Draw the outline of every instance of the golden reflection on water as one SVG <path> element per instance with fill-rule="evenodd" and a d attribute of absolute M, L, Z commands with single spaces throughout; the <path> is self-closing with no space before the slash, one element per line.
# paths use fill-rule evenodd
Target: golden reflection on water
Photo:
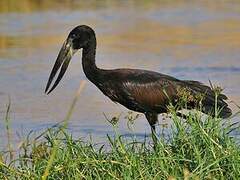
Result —
<path fill-rule="evenodd" d="M 204 49 L 215 49 L 223 46 L 228 49 L 235 49 L 240 47 L 240 25 L 240 21 L 234 20 L 230 21 L 226 20 L 224 21 L 210 22 L 204 23 L 194 27 L 184 26 L 173 26 L 163 25 L 159 23 L 146 21 L 144 22 L 144 26 L 148 26 L 148 29 L 138 31 L 143 27 L 142 22 L 134 24 L 134 26 L 124 29 L 124 31 L 118 32 L 111 34 L 98 35 L 98 39 L 105 48 L 111 49 L 111 51 L 124 51 L 126 50 L 130 53 L 135 53 L 139 51 L 157 52 L 160 53 L 162 49 L 177 46 L 182 46 L 186 45 L 193 46 L 197 46 Z M 46 48 L 61 44 L 66 35 L 67 34 L 53 35 L 49 35 L 25 36 L 12 36 L 0 35 L 0 46 L 1 50 L 0 55 L 5 54 L 8 48 L 23 47 L 30 50 L 34 48 Z M 128 42 L 126 45 L 126 39 Z"/>
<path fill-rule="evenodd" d="M 53 45 L 59 44 L 61 42 L 60 40 L 65 38 L 62 34 L 62 36 L 47 35 L 29 36 L 8 36 L 0 35 L 0 46 L 1 50 L 8 50 L 8 48 L 21 47 L 33 49 L 31 48 L 47 48 Z"/>
<path fill-rule="evenodd" d="M 129 43 L 133 42 L 135 46 L 126 47 L 125 46 L 126 50 L 135 51 L 139 51 L 144 50 L 152 52 L 160 52 L 162 47 L 182 46 L 185 45 L 200 46 L 204 48 L 216 48 L 223 45 L 227 48 L 238 48 L 240 44 L 240 32 L 234 30 L 240 29 L 240 21 L 229 21 L 221 21 L 201 24 L 195 27 L 179 26 L 171 26 L 163 25 L 158 23 L 150 22 L 144 22 L 144 26 L 148 26 L 148 29 L 138 31 L 143 27 L 143 23 L 136 24 L 132 27 L 121 33 L 112 35 L 107 37 L 102 37 L 101 41 L 104 41 L 112 48 L 116 50 L 122 50 L 123 46 L 112 46 L 113 43 L 117 43 L 127 39 Z M 139 43 L 144 46 L 141 50 L 141 45 L 139 48 Z M 218 32 L 221 28 L 223 31 L 219 33 Z M 148 44 L 146 47 L 146 42 Z"/>
<path fill-rule="evenodd" d="M 212 21 L 208 21 L 195 25 L 197 26 L 175 25 L 169 25 L 143 18 L 144 19 L 139 19 L 131 26 L 124 28 L 124 31 L 116 32 L 112 34 L 99 36 L 99 41 L 102 41 L 102 44 L 107 46 L 113 50 L 127 50 L 135 52 L 145 50 L 153 52 L 160 52 L 162 47 L 180 46 L 185 45 L 201 46 L 204 48 L 215 48 L 220 45 L 223 45 L 228 48 L 235 48 L 239 46 L 240 42 L 240 19 L 224 19 Z M 30 0 L 16 1 L 18 0 L 0 0 L 0 13 L 32 13 L 40 11 L 46 11 L 66 9 L 67 10 L 78 11 L 92 9 L 90 10 L 105 8 L 127 8 L 139 8 L 140 13 L 152 9 L 183 6 L 189 7 L 187 2 L 183 0 L 177 1 L 167 1 L 163 0 L 157 1 L 150 0 L 150 1 L 141 0 L 141 1 L 132 0 L 125 3 L 121 3 L 117 1 L 110 0 L 96 1 L 98 0 L 82 1 L 63 0 L 60 4 L 59 1 L 37 0 L 34 1 Z M 23 46 L 26 48 L 34 48 L 51 46 L 60 42 L 59 39 L 63 39 L 67 34 L 50 35 L 42 34 L 35 36 L 26 36 L 16 35 L 12 36 L 0 34 L 0 47 L 3 51 L 10 47 L 16 47 Z M 217 12 L 227 11 L 229 10 L 227 2 L 223 1 L 216 3 L 216 1 L 192 1 L 191 4 L 199 5 Z M 233 11 L 240 12 L 240 1 L 231 1 L 231 7 L 234 7 Z M 48 24 L 43 24 L 44 28 L 47 29 L 52 28 L 51 22 Z M 127 39 L 131 47 L 122 45 L 126 39 Z M 148 46 L 140 46 L 145 42 L 149 42 Z"/>

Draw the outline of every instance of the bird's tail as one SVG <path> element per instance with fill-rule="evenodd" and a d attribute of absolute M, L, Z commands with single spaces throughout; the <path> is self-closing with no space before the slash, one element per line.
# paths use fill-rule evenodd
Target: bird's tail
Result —
<path fill-rule="evenodd" d="M 195 94 L 200 94 L 198 93 L 204 94 L 204 97 L 202 101 L 202 111 L 207 114 L 211 114 L 209 115 L 215 116 L 215 102 L 216 92 L 211 88 L 197 81 L 184 81 L 187 85 L 193 92 Z M 228 99 L 226 95 L 219 93 L 217 97 L 217 100 L 218 114 L 219 112 L 218 116 L 222 118 L 227 118 L 231 116 L 232 115 L 232 111 L 228 106 L 228 104 L 224 101 Z"/>

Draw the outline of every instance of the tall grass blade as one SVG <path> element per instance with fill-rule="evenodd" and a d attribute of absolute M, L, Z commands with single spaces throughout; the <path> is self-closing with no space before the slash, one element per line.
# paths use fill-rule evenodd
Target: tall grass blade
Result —
<path fill-rule="evenodd" d="M 10 113 L 11 101 L 10 96 L 8 96 L 8 100 L 7 109 L 5 117 L 5 121 L 7 136 L 7 144 L 10 160 L 11 162 L 13 158 L 13 151 L 11 145 L 11 139 L 10 124 Z"/>
<path fill-rule="evenodd" d="M 66 128 L 70 118 L 72 114 L 77 101 L 84 87 L 85 87 L 86 81 L 82 81 L 81 80 L 80 85 L 76 94 L 70 107 L 69 111 L 68 111 L 63 123 L 63 127 L 61 128 Z M 47 164 L 47 166 L 42 177 L 42 180 L 46 180 L 48 176 L 49 172 L 50 168 L 51 169 L 56 153 L 56 151 L 58 147 L 59 143 L 58 141 L 54 141 L 51 153 L 50 158 Z"/>

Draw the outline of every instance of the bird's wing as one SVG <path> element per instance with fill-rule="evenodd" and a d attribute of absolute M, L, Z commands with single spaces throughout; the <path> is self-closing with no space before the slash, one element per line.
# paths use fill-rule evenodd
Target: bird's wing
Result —
<path fill-rule="evenodd" d="M 178 80 L 173 77 L 155 72 L 150 71 L 138 70 L 126 70 L 121 69 L 119 70 L 111 71 L 114 73 L 108 74 L 108 80 L 103 91 L 103 93 L 112 99 L 112 100 L 121 104 L 132 110 L 143 112 L 155 112 L 160 113 L 167 112 L 167 107 L 171 101 L 175 106 L 182 99 L 187 98 L 188 109 L 195 108 L 199 100 L 203 96 L 202 102 L 203 108 L 203 112 L 207 113 L 211 111 L 215 104 L 215 94 L 211 88 L 197 81 L 190 81 Z M 227 117 L 231 115 L 231 111 L 225 101 L 228 98 L 223 94 L 218 95 L 218 105 L 223 109 L 220 115 L 222 117 Z"/>
<path fill-rule="evenodd" d="M 176 96 L 176 85 L 172 82 L 162 79 L 163 80 L 154 81 L 146 83 L 137 83 L 129 81 L 124 82 L 123 85 L 123 91 L 124 91 L 127 98 L 130 99 L 136 103 L 140 108 L 144 108 L 145 110 L 152 111 L 165 111 L 167 107 L 166 107 L 169 103 L 169 101 L 173 100 Z"/>
<path fill-rule="evenodd" d="M 119 103 L 129 108 L 129 109 L 142 112 L 151 111 L 160 112 L 158 113 L 165 112 L 170 100 L 174 99 L 176 96 L 176 89 L 179 85 L 180 81 L 170 76 L 150 71 L 138 70 L 134 70 L 133 72 L 129 71 L 127 72 L 121 71 L 121 74 L 116 75 L 119 79 L 113 83 L 113 81 L 106 86 L 104 90 L 106 95 L 114 101 Z M 112 76 L 116 76 L 113 73 Z"/>

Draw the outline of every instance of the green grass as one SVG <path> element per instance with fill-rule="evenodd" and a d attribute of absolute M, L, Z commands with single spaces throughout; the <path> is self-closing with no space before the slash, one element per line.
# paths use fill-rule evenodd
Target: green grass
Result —
<path fill-rule="evenodd" d="M 176 116 L 176 109 L 169 108 L 172 115 L 173 124 L 169 129 L 171 132 L 169 136 L 160 136 L 154 150 L 153 145 L 148 141 L 132 139 L 127 139 L 120 135 L 117 130 L 118 117 L 107 120 L 113 124 L 115 132 L 115 136 L 111 137 L 106 135 L 108 140 L 107 144 L 100 147 L 90 142 L 85 142 L 80 138 L 75 140 L 65 129 L 71 113 L 66 118 L 63 125 L 56 128 L 49 129 L 33 141 L 27 140 L 21 146 L 18 156 L 8 162 L 6 159 L 7 154 L 3 154 L 0 158 L 0 179 L 240 179 L 240 150 L 239 145 L 234 138 L 230 137 L 229 133 L 232 129 L 231 120 L 226 120 L 224 127 L 223 120 L 216 117 L 215 118 L 209 117 L 203 121 L 199 112 L 191 112 L 186 121 Z M 137 119 L 130 114 L 129 120 L 133 123 Z M 74 102 L 73 104 L 69 112 L 73 110 Z"/>
<path fill-rule="evenodd" d="M 12 179 L 21 177 L 21 179 L 41 179 L 51 158 L 55 146 L 56 148 L 54 156 L 48 175 L 48 179 L 144 179 L 151 178 L 151 179 L 184 178 L 196 178 L 201 179 L 205 178 L 214 179 L 219 179 L 223 178 L 236 179 L 240 178 L 240 151 L 239 147 L 227 133 L 229 129 L 222 128 L 220 120 L 215 120 L 210 118 L 203 122 L 198 119 L 197 114 L 193 114 L 185 123 L 177 117 L 173 117 L 174 123 L 171 136 L 165 139 L 160 137 L 155 151 L 148 142 L 138 142 L 135 140 L 127 140 L 116 133 L 116 137 L 108 137 L 110 147 L 106 148 L 97 146 L 89 142 L 84 142 L 80 139 L 74 140 L 71 135 L 61 128 L 53 129 L 49 129 L 44 135 L 44 139 L 31 142 L 26 142 L 25 146 L 21 146 L 21 152 L 18 157 L 7 164 L 2 160 L 0 168 L 0 175 L 1 179 L 7 178 Z"/>

